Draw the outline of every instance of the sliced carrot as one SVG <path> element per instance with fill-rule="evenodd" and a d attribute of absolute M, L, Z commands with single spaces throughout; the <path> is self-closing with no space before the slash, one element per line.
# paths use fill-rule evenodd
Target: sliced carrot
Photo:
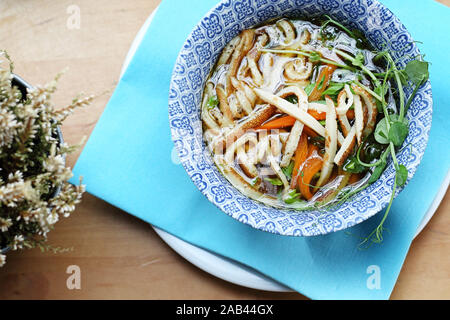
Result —
<path fill-rule="evenodd" d="M 302 133 L 295 153 L 294 162 L 294 167 L 292 172 L 291 187 L 292 189 L 296 188 L 297 183 L 299 174 L 300 172 L 299 170 L 307 158 L 308 152 L 308 139 L 306 134 Z"/>
<path fill-rule="evenodd" d="M 320 154 L 318 152 L 319 148 L 315 145 L 311 144 L 310 146 L 309 144 L 307 159 L 309 159 L 311 157 L 316 157 Z"/>
<path fill-rule="evenodd" d="M 313 178 L 315 174 L 321 170 L 323 160 L 318 157 L 313 157 L 308 159 L 303 167 L 302 173 L 298 178 L 298 183 L 300 192 L 304 198 L 308 200 L 312 198 L 313 194 L 310 189 L 310 185 Z"/>
<path fill-rule="evenodd" d="M 308 109 L 308 113 L 312 116 L 317 120 L 325 120 L 326 118 L 326 112 L 318 112 L 315 110 L 311 110 L 313 109 L 309 110 Z"/>
<path fill-rule="evenodd" d="M 264 124 L 258 127 L 254 128 L 255 130 L 264 129 L 268 130 L 275 129 L 279 129 L 293 126 L 297 119 L 291 116 L 287 115 L 267 122 Z M 308 110 L 308 113 L 312 116 L 317 120 L 325 120 L 326 118 L 326 113 L 324 112 L 318 112 L 314 110 Z M 310 129 L 310 134 L 307 135 L 318 135 L 314 131 Z M 306 125 L 305 128 L 307 128 Z"/>
<path fill-rule="evenodd" d="M 255 130 L 263 129 L 267 130 L 284 128 L 293 126 L 297 119 L 291 116 L 282 116 L 284 117 L 277 118 L 266 123 L 260 126 L 255 128 Z"/>
<path fill-rule="evenodd" d="M 317 79 L 316 85 L 314 87 L 308 99 L 310 101 L 317 101 L 321 98 L 322 94 L 326 89 L 328 86 L 331 79 L 332 73 L 336 70 L 337 66 L 328 64 L 323 68 L 322 69 Z"/>
<path fill-rule="evenodd" d="M 279 129 L 293 126 L 295 123 L 297 119 L 291 116 L 287 115 L 288 116 L 283 116 L 267 122 L 264 124 L 258 127 L 254 128 L 256 130 L 264 129 L 268 130 L 275 129 Z M 326 113 L 324 112 L 318 112 L 312 109 L 307 112 L 317 120 L 325 120 L 326 118 Z M 307 134 L 311 136 L 313 131 L 311 129 L 311 134 Z M 314 135 L 318 135 L 315 133 L 314 131 Z M 353 114 L 353 118 L 354 118 L 354 112 Z"/>
<path fill-rule="evenodd" d="M 354 119 L 355 118 L 355 114 L 354 109 L 349 109 L 346 114 L 347 118 L 350 120 Z"/>

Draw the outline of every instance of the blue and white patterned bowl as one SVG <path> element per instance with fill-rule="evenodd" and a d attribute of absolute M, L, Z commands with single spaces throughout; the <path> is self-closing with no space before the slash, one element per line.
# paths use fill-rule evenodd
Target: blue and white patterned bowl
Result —
<path fill-rule="evenodd" d="M 169 99 L 169 118 L 172 136 L 183 166 L 199 190 L 212 202 L 223 211 L 234 218 L 255 228 L 277 234 L 293 236 L 314 236 L 338 231 L 355 225 L 378 213 L 388 204 L 393 184 L 395 171 L 391 162 L 379 180 L 340 206 L 327 212 L 312 211 L 304 212 L 276 209 L 250 199 L 239 192 L 221 175 L 213 162 L 202 137 L 202 123 L 200 113 L 201 98 L 205 82 L 223 47 L 242 30 L 250 28 L 267 20 L 279 17 L 314 17 L 327 14 L 349 27 L 362 30 L 375 47 L 381 50 L 386 44 L 399 67 L 403 67 L 411 57 L 418 55 L 419 51 L 405 27 L 390 10 L 376 0 L 223 0 L 205 16 L 194 28 L 184 44 L 177 59 L 172 76 Z M 431 86 L 428 81 L 418 92 L 407 114 L 410 124 L 410 132 L 404 145 L 411 145 L 398 154 L 399 162 L 405 165 L 409 172 L 408 182 L 411 179 L 424 153 L 432 120 L 432 97 Z M 405 88 L 407 98 L 412 93 L 412 88 Z"/>

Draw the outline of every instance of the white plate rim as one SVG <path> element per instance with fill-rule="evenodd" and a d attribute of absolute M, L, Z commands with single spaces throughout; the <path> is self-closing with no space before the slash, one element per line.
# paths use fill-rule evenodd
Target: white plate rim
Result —
<path fill-rule="evenodd" d="M 292 292 L 293 290 L 283 285 L 253 269 L 240 263 L 198 247 L 182 240 L 154 226 L 151 226 L 167 245 L 184 258 L 191 263 L 206 272 L 228 282 L 253 289 L 276 292 Z M 415 239 L 428 223 L 436 211 L 445 195 L 450 183 L 450 170 L 449 170 L 436 195 L 421 222 L 414 237 Z M 130 47 L 122 67 L 120 76 L 121 78 L 129 64 L 153 19 L 158 8 L 158 6 L 150 15 L 138 32 Z"/>

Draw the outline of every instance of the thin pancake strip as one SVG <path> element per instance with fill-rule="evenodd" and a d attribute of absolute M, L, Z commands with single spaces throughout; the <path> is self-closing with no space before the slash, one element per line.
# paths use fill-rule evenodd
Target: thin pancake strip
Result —
<path fill-rule="evenodd" d="M 294 124 L 292 128 L 285 146 L 284 154 L 281 161 L 280 166 L 282 167 L 286 167 L 289 165 L 293 155 L 297 147 L 303 130 L 304 124 L 297 120 Z M 299 108 L 307 112 L 308 108 L 308 97 L 304 90 L 294 86 L 290 86 L 280 91 L 278 94 L 280 97 L 284 98 L 290 95 L 294 95 L 297 96 L 298 102 L 298 108 Z"/>
<path fill-rule="evenodd" d="M 356 128 L 357 127 L 353 126 L 347 135 L 341 147 L 336 155 L 334 159 L 334 163 L 339 166 L 343 165 L 345 161 L 351 153 L 352 152 L 356 142 Z"/>
<path fill-rule="evenodd" d="M 219 107 L 223 117 L 222 125 L 225 127 L 228 126 L 232 126 L 234 122 L 233 119 L 233 115 L 228 103 L 228 101 L 226 93 L 222 85 L 217 85 L 216 88 L 216 92 L 219 102 Z"/>
<path fill-rule="evenodd" d="M 337 101 L 338 105 L 336 109 L 336 114 L 337 112 L 338 116 L 342 114 L 346 114 L 349 109 L 353 104 L 354 102 L 354 98 L 353 93 L 352 93 L 348 84 L 345 84 L 344 89 L 339 93 Z"/>
<path fill-rule="evenodd" d="M 212 83 L 208 83 L 205 88 L 205 93 L 204 98 L 202 104 L 202 108 L 201 115 L 202 113 L 202 118 L 206 127 L 215 135 L 219 134 L 219 131 L 220 127 L 217 123 L 213 116 L 211 116 L 211 115 L 208 108 L 208 103 L 209 99 L 213 96 L 213 85 Z"/>
<path fill-rule="evenodd" d="M 352 85 L 352 88 L 356 94 L 360 96 L 364 102 L 367 111 L 368 119 L 363 131 L 363 137 L 366 137 L 372 133 L 375 127 L 378 113 L 378 110 L 375 102 L 373 98 L 367 91 L 360 87 L 356 85 Z"/>
<path fill-rule="evenodd" d="M 355 122 L 354 126 L 356 126 L 356 136 L 358 144 L 359 145 L 362 141 L 363 137 L 362 137 L 364 126 L 364 113 L 360 97 L 357 95 L 355 95 L 354 98 L 355 118 Z"/>
<path fill-rule="evenodd" d="M 222 66 L 220 65 L 226 64 L 232 55 L 236 48 L 239 44 L 241 40 L 241 37 L 239 36 L 234 37 L 224 49 L 217 63 L 217 67 Z"/>
<path fill-rule="evenodd" d="M 250 29 L 251 30 L 244 30 L 241 34 L 241 40 L 239 44 L 236 48 L 232 55 L 226 81 L 226 89 L 227 95 L 230 95 L 232 92 L 231 78 L 236 76 L 239 66 L 243 58 L 251 48 L 254 40 L 254 30 Z"/>
<path fill-rule="evenodd" d="M 318 179 L 317 186 L 320 187 L 327 181 L 331 174 L 333 169 L 334 163 L 334 159 L 336 154 L 337 146 L 337 125 L 335 107 L 334 103 L 327 95 L 326 100 L 328 108 L 326 119 L 326 124 L 325 129 L 326 133 L 325 138 L 325 153 L 323 159 L 323 163 L 319 180 Z"/>
<path fill-rule="evenodd" d="M 262 52 L 259 50 L 266 45 L 269 39 L 268 35 L 264 33 L 257 37 L 255 44 L 252 49 L 248 52 L 247 57 L 247 61 L 254 84 L 258 86 L 262 86 L 264 82 L 262 75 L 257 65 Z"/>
<path fill-rule="evenodd" d="M 270 118 L 276 111 L 276 107 L 269 105 L 262 105 L 254 110 L 247 118 L 242 121 L 237 123 L 233 129 L 226 134 L 225 139 L 226 145 L 229 145 L 245 133 L 246 130 L 254 128 L 259 126 Z"/>

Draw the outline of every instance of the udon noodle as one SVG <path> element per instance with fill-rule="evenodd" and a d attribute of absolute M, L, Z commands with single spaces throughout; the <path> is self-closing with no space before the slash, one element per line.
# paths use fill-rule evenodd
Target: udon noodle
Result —
<path fill-rule="evenodd" d="M 302 203 L 312 204 L 329 202 L 345 187 L 358 184 L 365 175 L 347 170 L 348 161 L 362 144 L 371 139 L 377 121 L 378 111 L 376 102 L 368 91 L 372 82 L 365 74 L 356 72 L 342 57 L 344 53 L 358 56 L 363 66 L 376 72 L 378 68 L 372 61 L 375 55 L 366 47 L 362 47 L 358 41 L 336 27 L 323 28 L 309 21 L 282 19 L 253 29 L 245 30 L 227 44 L 205 85 L 201 112 L 206 142 L 221 173 L 239 190 L 247 196 L 275 207 L 295 207 Z"/>

